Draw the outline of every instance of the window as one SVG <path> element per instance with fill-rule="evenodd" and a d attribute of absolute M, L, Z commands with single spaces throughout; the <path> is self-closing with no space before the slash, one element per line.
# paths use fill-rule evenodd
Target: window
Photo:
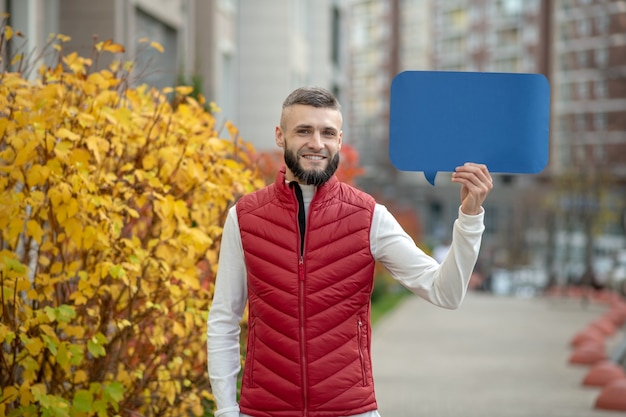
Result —
<path fill-rule="evenodd" d="M 583 50 L 576 52 L 576 57 L 577 65 L 582 68 L 586 67 L 588 62 L 587 59 L 587 51 Z"/>
<path fill-rule="evenodd" d="M 136 40 L 146 38 L 151 41 L 157 42 L 163 46 L 164 50 L 162 54 L 152 48 L 147 47 L 146 44 L 140 44 L 138 50 L 136 62 L 138 71 L 141 75 L 140 83 L 144 82 L 158 88 L 162 88 L 176 85 L 178 72 L 177 43 L 177 34 L 176 30 L 137 7 L 135 15 L 136 33 Z"/>
<path fill-rule="evenodd" d="M 586 99 L 588 96 L 588 86 L 587 82 L 583 81 L 577 84 L 577 98 L 580 99 Z"/>
<path fill-rule="evenodd" d="M 603 34 L 607 33 L 608 28 L 609 24 L 609 16 L 606 14 L 602 14 L 595 17 L 595 23 L 596 29 L 599 34 Z"/>
<path fill-rule="evenodd" d="M 587 130 L 586 129 L 586 125 L 585 114 L 580 113 L 575 115 L 575 122 L 576 130 L 581 131 Z"/>
<path fill-rule="evenodd" d="M 577 21 L 577 34 L 581 37 L 586 37 L 590 35 L 591 29 L 591 25 L 588 19 L 582 19 Z"/>
<path fill-rule="evenodd" d="M 602 67 L 606 66 L 608 59 L 608 53 L 606 49 L 604 48 L 599 48 L 601 49 L 596 49 L 594 52 L 595 58 L 595 62 L 596 66 L 601 67 Z"/>
<path fill-rule="evenodd" d="M 565 83 L 561 84 L 560 92 L 560 96 L 562 100 L 569 101 L 571 97 L 570 87 L 569 84 Z"/>
<path fill-rule="evenodd" d="M 606 130 L 607 124 L 607 117 L 606 113 L 598 113 L 594 114 L 594 126 L 595 130 L 600 130 L 598 131 Z"/>
<path fill-rule="evenodd" d="M 598 80 L 594 82 L 594 96 L 597 98 L 602 98 L 606 97 L 607 89 L 605 80 Z"/>

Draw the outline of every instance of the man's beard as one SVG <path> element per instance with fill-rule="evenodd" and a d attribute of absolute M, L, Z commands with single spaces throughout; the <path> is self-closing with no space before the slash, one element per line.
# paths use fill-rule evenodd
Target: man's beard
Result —
<path fill-rule="evenodd" d="M 340 161 L 339 152 L 336 153 L 330 160 L 325 169 L 321 171 L 315 169 L 309 170 L 305 170 L 299 162 L 296 153 L 286 148 L 285 147 L 284 158 L 286 164 L 289 169 L 298 180 L 305 184 L 319 186 L 323 184 L 329 180 L 337 170 Z"/>

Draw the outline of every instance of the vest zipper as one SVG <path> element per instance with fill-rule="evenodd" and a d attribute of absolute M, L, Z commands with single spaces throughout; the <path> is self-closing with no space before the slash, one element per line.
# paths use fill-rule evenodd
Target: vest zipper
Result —
<path fill-rule="evenodd" d="M 308 414 L 308 394 L 307 396 L 308 386 L 307 381 L 308 381 L 306 357 L 306 336 L 305 323 L 306 325 L 304 304 L 305 292 L 305 274 L 304 257 L 305 241 L 306 219 L 302 191 L 297 182 L 294 181 L 289 184 L 294 190 L 298 205 L 297 222 L 300 235 L 300 241 L 298 267 L 299 289 L 299 303 L 300 325 L 300 346 L 301 362 L 302 384 L 303 416 L 306 417 Z"/>
<path fill-rule="evenodd" d="M 306 357 L 306 334 L 305 329 L 304 306 L 304 302 L 302 301 L 300 303 L 300 333 L 301 341 L 300 345 L 301 351 L 301 364 L 302 378 L 303 400 L 303 416 L 307 417 L 308 413 L 308 394 L 307 396 L 308 386 L 307 381 L 308 381 Z M 299 281 L 300 294 L 301 300 L 303 300 L 305 293 L 304 278 Z"/>
<path fill-rule="evenodd" d="M 254 317 L 250 325 L 249 336 L 251 339 L 250 347 L 250 351 L 248 352 L 250 364 L 251 368 L 249 372 L 249 382 L 251 386 L 254 386 L 254 357 L 256 341 L 255 328 L 256 319 L 255 321 Z"/>

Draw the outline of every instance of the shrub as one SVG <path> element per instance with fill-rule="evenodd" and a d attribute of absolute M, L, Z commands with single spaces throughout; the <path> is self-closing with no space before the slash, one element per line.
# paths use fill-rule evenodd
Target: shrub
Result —
<path fill-rule="evenodd" d="M 200 415 L 213 404 L 206 369 L 206 322 L 225 212 L 238 196 L 262 186 L 250 168 L 249 147 L 237 139 L 221 139 L 212 115 L 203 109 L 203 101 L 190 98 L 190 86 L 159 91 L 129 82 L 133 64 L 118 61 L 99 71 L 91 59 L 62 51 L 66 37 L 57 35 L 58 65 L 39 68 L 36 79 L 26 79 L 23 72 L 4 71 L 0 76 L 0 294 L 2 302 L 0 329 L 0 415 L 19 416 Z M 123 47 L 108 41 L 94 44 L 94 58 L 105 52 L 122 53 Z M 6 51 L 14 31 L 2 26 L 2 52 Z"/>

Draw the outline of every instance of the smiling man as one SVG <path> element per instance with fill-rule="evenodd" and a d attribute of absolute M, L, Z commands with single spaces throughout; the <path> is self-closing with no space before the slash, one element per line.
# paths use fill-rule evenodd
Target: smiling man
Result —
<path fill-rule="evenodd" d="M 457 168 L 451 180 L 459 184 L 461 201 L 458 217 L 453 226 L 453 238 L 446 258 L 440 263 L 420 250 L 387 209 L 367 194 L 338 180 L 334 174 L 338 166 L 342 137 L 342 119 L 339 102 L 327 90 L 319 88 L 300 88 L 291 93 L 284 102 L 279 126 L 275 128 L 276 144 L 284 150 L 285 166 L 278 174 L 275 182 L 263 189 L 242 197 L 229 212 L 224 228 L 214 295 L 208 321 L 209 374 L 217 409 L 215 417 L 378 417 L 371 358 L 370 300 L 373 287 L 375 262 L 380 261 L 395 279 L 414 293 L 435 305 L 451 309 L 457 308 L 465 295 L 471 274 L 477 259 L 484 225 L 482 204 L 493 187 L 487 166 L 469 163 Z M 239 403 L 237 399 L 237 378 L 240 370 L 239 325 L 247 303 L 248 307 L 248 332 L 246 356 Z"/>
<path fill-rule="evenodd" d="M 331 178 L 338 167 L 342 136 L 341 126 L 342 118 L 338 103 L 332 97 L 328 97 L 326 101 L 320 100 L 316 105 L 294 104 L 300 101 L 300 96 L 296 95 L 284 103 L 280 126 L 276 127 L 275 131 L 277 145 L 284 149 L 284 158 L 288 171 L 286 176 L 288 181 L 296 180 L 307 185 L 321 185 Z"/>

